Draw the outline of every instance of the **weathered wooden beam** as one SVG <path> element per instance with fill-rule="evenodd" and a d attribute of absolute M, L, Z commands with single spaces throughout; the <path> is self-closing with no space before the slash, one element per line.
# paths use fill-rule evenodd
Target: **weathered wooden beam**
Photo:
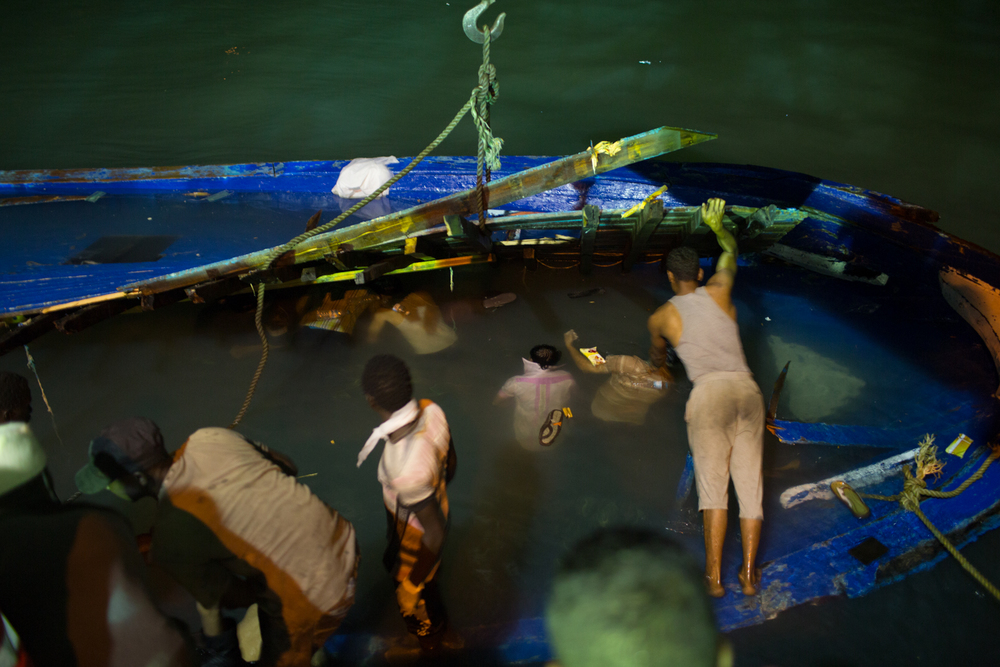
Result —
<path fill-rule="evenodd" d="M 461 216 L 455 215 L 445 215 L 444 220 L 449 238 L 450 237 L 462 239 L 472 247 L 474 251 L 488 254 L 493 252 L 492 241 L 488 235 L 484 235 L 475 224 Z"/>
<path fill-rule="evenodd" d="M 418 258 L 413 255 L 396 255 L 375 263 L 364 269 L 356 275 L 354 279 L 356 284 L 361 285 L 369 283 L 388 273 L 401 269 L 417 262 Z"/>
<path fill-rule="evenodd" d="M 538 265 L 534 246 L 527 248 L 523 248 L 522 255 L 528 270 L 535 271 Z"/>
<path fill-rule="evenodd" d="M 53 329 L 56 321 L 64 313 L 50 312 L 35 316 L 0 337 L 0 355 L 27 344 Z"/>
<path fill-rule="evenodd" d="M 435 260 L 418 262 L 391 272 L 385 275 L 393 275 L 407 273 L 413 273 L 474 264 L 484 263 L 494 261 L 493 255 L 474 255 Z M 356 270 L 348 271 L 318 276 L 314 282 L 318 284 L 334 282 L 353 281 L 363 272 L 360 268 Z"/>
<path fill-rule="evenodd" d="M 599 207 L 592 205 L 585 205 L 583 211 L 581 225 L 582 225 L 580 239 L 581 246 L 580 265 L 580 272 L 583 274 L 589 274 L 592 270 L 593 263 L 592 263 L 594 247 L 596 236 L 600 222 L 601 211 Z"/>
<path fill-rule="evenodd" d="M 616 143 L 620 149 L 615 155 L 596 154 L 586 151 L 493 181 L 488 187 L 490 205 L 497 207 L 586 178 L 702 142 L 715 139 L 717 135 L 678 128 L 662 127 L 655 130 L 623 139 Z M 393 214 L 315 236 L 299 245 L 294 252 L 296 264 L 318 260 L 348 242 L 357 250 L 401 239 L 411 233 L 438 225 L 445 215 L 471 215 L 476 212 L 477 193 L 474 188 Z M 148 280 L 128 284 L 120 287 L 120 291 L 148 293 L 187 286 L 210 278 L 209 271 L 227 275 L 260 269 L 271 253 L 269 249 Z"/>
<path fill-rule="evenodd" d="M 67 334 L 77 333 L 93 325 L 122 313 L 135 305 L 131 300 L 120 299 L 108 301 L 81 308 L 55 321 L 55 328 L 61 332 Z"/>
<path fill-rule="evenodd" d="M 632 230 L 630 248 L 622 263 L 622 269 L 625 273 L 630 270 L 644 250 L 648 241 L 664 217 L 664 209 L 662 200 L 655 200 L 647 205 L 641 210 Z"/>

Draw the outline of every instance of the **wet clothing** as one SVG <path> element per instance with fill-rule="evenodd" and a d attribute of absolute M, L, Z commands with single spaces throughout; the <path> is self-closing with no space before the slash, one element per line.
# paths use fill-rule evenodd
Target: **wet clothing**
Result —
<path fill-rule="evenodd" d="M 313 653 L 336 628 L 353 602 L 358 555 L 355 533 L 352 525 L 262 454 L 262 450 L 228 428 L 205 428 L 195 432 L 174 456 L 174 461 L 163 480 L 153 532 L 151 554 L 154 562 L 164 568 L 204 606 L 245 607 L 257 602 L 260 613 L 265 661 L 286 666 L 308 664 Z"/>
<path fill-rule="evenodd" d="M 728 489 L 731 476 L 738 497 L 741 518 L 762 520 L 762 451 L 764 420 L 764 407 L 762 395 L 751 374 L 743 372 L 715 372 L 702 375 L 690 394 L 685 413 L 694 464 L 695 477 L 699 500 L 699 510 L 712 509 L 728 509 Z"/>
<path fill-rule="evenodd" d="M 7 510 L 0 512 L 0 581 L 0 608 L 19 638 L 23 649 L 34 667 L 171 667 L 191 664 L 189 650 L 181 632 L 153 605 L 143 580 L 145 572 L 131 529 L 123 517 L 106 509 L 79 505 L 32 511 Z"/>
<path fill-rule="evenodd" d="M 763 397 L 747 365 L 739 335 L 738 325 L 714 300 L 704 287 L 698 287 L 693 293 L 675 296 L 670 300 L 681 316 L 683 325 L 681 338 L 676 350 L 694 387 L 688 400 L 685 413 L 699 499 L 699 509 L 728 509 L 728 483 L 732 477 L 740 505 L 740 518 L 762 520 L 762 458 L 764 415 Z"/>
<path fill-rule="evenodd" d="M 539 450 L 543 449 L 539 442 L 539 432 L 551 411 L 569 407 L 570 393 L 576 383 L 568 372 L 554 368 L 541 369 L 541 365 L 523 358 L 524 374 L 509 378 L 498 393 L 501 398 L 513 397 L 516 401 L 514 424 L 515 436 L 522 446 L 530 450 Z"/>
<path fill-rule="evenodd" d="M 611 375 L 607 382 L 601 386 L 596 394 L 591 406 L 593 414 L 604 421 L 633 423 L 639 425 L 643 424 L 650 405 L 665 396 L 669 386 L 659 373 L 655 372 L 648 362 L 635 355 L 612 355 L 606 358 L 606 366 Z M 659 389 L 653 382 L 661 382 Z"/>
<path fill-rule="evenodd" d="M 736 371 L 750 372 L 742 347 L 737 322 L 718 306 L 705 287 L 699 287 L 692 293 L 672 297 L 670 301 L 680 314 L 683 324 L 682 334 L 676 352 L 684 365 L 688 377 L 694 384 L 704 373 Z"/>
<path fill-rule="evenodd" d="M 446 473 L 451 437 L 446 417 L 440 407 L 425 398 L 418 403 L 420 411 L 413 430 L 396 442 L 387 441 L 379 463 L 378 478 L 383 488 L 383 497 L 389 520 L 389 543 L 383 562 L 395 581 L 400 612 L 410 632 L 422 640 L 438 636 L 445 630 L 447 619 L 444 607 L 437 592 L 435 578 L 439 570 L 439 555 L 431 554 L 421 542 L 424 530 L 416 515 L 416 510 L 433 498 L 437 503 L 447 524 L 449 514 Z M 414 600 L 403 592 L 403 579 L 424 587 Z M 413 577 L 415 571 L 423 574 Z"/>

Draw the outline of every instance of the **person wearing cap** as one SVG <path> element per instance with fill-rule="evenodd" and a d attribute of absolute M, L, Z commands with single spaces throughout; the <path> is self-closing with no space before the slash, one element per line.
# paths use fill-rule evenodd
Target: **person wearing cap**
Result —
<path fill-rule="evenodd" d="M 292 476 L 296 472 L 288 459 L 226 428 L 202 428 L 191 435 L 173 455 L 167 454 L 159 428 L 147 418 L 131 418 L 106 427 L 90 444 L 90 463 L 77 473 L 77 485 L 85 494 L 107 489 L 134 501 L 149 496 L 158 501 L 152 532 L 150 557 L 194 596 L 201 616 L 206 650 L 215 665 L 241 664 L 235 627 L 220 616 L 222 608 L 249 608 L 258 617 L 262 646 L 240 646 L 247 657 L 259 658 L 260 664 L 287 667 L 323 663 L 322 644 L 337 629 L 353 602 L 359 550 L 353 526 Z"/>
<path fill-rule="evenodd" d="M 126 519 L 110 510 L 84 505 L 61 505 L 53 493 L 46 467 L 46 456 L 29 427 L 21 421 L 0 425 L 0 533 L 4 542 L 0 554 L 0 609 L 19 639 L 19 650 L 25 653 L 34 667 L 64 667 L 76 665 L 119 667 L 179 667 L 193 664 L 190 648 L 181 631 L 158 610 L 151 599 L 143 579 L 145 568 Z"/>

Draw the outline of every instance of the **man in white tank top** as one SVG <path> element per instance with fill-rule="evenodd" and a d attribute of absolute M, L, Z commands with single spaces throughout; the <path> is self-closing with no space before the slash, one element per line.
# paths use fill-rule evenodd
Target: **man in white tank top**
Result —
<path fill-rule="evenodd" d="M 672 345 L 694 384 L 685 413 L 699 499 L 699 508 L 703 513 L 706 554 L 705 579 L 709 595 L 721 598 L 725 593 L 721 580 L 721 558 L 727 523 L 729 482 L 731 478 L 739 499 L 743 557 L 739 578 L 743 595 L 756 595 L 761 573 L 754 567 L 762 527 L 762 454 L 764 419 L 763 398 L 746 363 L 736 321 L 736 309 L 731 297 L 737 265 L 738 248 L 734 236 L 722 225 L 725 201 L 713 198 L 701 206 L 701 218 L 714 232 L 723 251 L 712 276 L 702 288 L 703 274 L 696 251 L 683 247 L 672 250 L 667 261 L 668 277 L 676 296 L 658 309 L 647 321 L 652 340 L 651 357 L 654 367 L 665 364 L 668 343 Z"/>

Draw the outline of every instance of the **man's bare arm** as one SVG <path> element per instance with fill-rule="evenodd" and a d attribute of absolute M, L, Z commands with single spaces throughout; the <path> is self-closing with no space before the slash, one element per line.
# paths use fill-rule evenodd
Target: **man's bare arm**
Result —
<path fill-rule="evenodd" d="M 723 226 L 723 218 L 725 207 L 725 201 L 718 198 L 711 198 L 701 206 L 701 214 L 702 220 L 715 234 L 719 244 L 723 251 L 718 260 L 716 267 L 716 275 L 723 271 L 730 271 L 732 276 L 728 278 L 730 286 L 737 269 L 736 259 L 739 253 L 737 243 L 734 236 Z M 709 285 L 715 280 L 715 276 L 709 280 Z"/>
<path fill-rule="evenodd" d="M 607 374 L 609 371 L 606 364 L 594 365 L 578 350 L 574 343 L 579 339 L 574 330 L 569 330 L 564 335 L 564 342 L 570 355 L 577 367 L 584 372 L 595 374 Z"/>

